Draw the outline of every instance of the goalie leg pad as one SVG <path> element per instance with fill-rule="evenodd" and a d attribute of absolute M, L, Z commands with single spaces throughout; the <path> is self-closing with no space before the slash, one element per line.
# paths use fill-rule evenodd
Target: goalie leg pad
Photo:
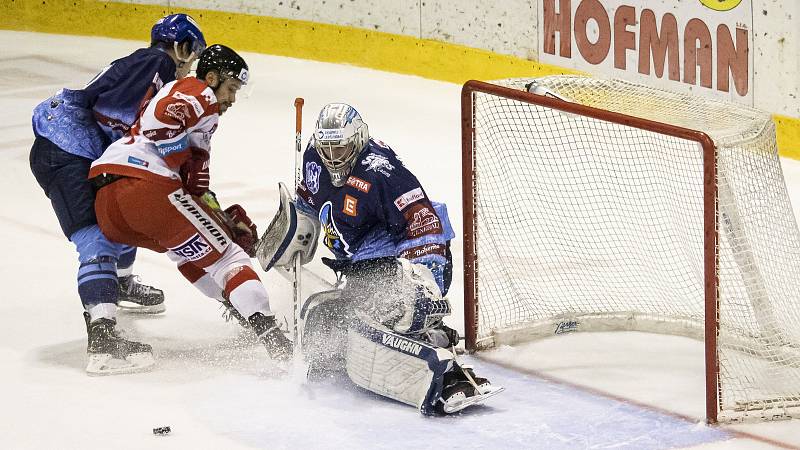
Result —
<path fill-rule="evenodd" d="M 308 298 L 300 312 L 300 318 L 304 320 L 302 339 L 302 352 L 309 366 L 308 379 L 317 380 L 340 374 L 344 371 L 344 360 L 348 323 L 352 308 L 350 302 L 342 296 L 342 291 L 337 289 L 317 293 Z"/>
<path fill-rule="evenodd" d="M 434 414 L 442 392 L 444 374 L 453 368 L 453 355 L 448 351 L 399 334 L 380 324 L 359 317 L 352 322 L 348 330 L 347 338 L 346 367 L 348 376 L 356 385 L 375 393 L 417 407 L 422 414 L 429 415 Z"/>

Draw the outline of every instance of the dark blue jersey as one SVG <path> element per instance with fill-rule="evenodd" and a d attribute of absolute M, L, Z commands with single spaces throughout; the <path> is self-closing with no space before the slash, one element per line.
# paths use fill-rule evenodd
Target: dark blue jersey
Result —
<path fill-rule="evenodd" d="M 388 256 L 405 258 L 417 263 L 425 264 L 433 269 L 446 263 L 446 245 L 454 236 L 445 205 L 431 201 L 417 179 L 397 157 L 393 150 L 378 140 L 370 139 L 367 147 L 360 155 L 345 184 L 338 188 L 333 186 L 328 172 L 311 143 L 306 149 L 303 160 L 303 182 L 298 189 L 299 207 L 314 213 L 321 222 L 324 243 L 338 259 L 357 261 Z M 441 277 L 434 273 L 438 282 Z"/>
<path fill-rule="evenodd" d="M 81 90 L 62 89 L 54 96 L 44 101 L 35 108 L 32 121 L 35 134 L 48 139 L 67 152 L 93 160 L 98 158 L 110 143 L 122 137 L 136 120 L 139 109 L 165 84 L 175 80 L 176 66 L 171 57 L 161 49 L 153 47 L 138 50 L 130 55 L 112 62 Z"/>

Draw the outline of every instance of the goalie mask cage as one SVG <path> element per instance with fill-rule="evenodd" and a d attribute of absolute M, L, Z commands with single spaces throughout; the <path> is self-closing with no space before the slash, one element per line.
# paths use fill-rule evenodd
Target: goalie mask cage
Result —
<path fill-rule="evenodd" d="M 631 330 L 695 337 L 706 342 L 706 413 L 708 422 L 799 417 L 800 405 L 800 239 L 776 149 L 775 128 L 770 116 L 758 110 L 622 82 L 571 76 L 540 77 L 536 82 L 570 101 L 530 94 L 523 79 L 502 80 L 498 85 L 469 81 L 462 90 L 465 327 L 468 350 L 472 351 L 575 331 Z"/>

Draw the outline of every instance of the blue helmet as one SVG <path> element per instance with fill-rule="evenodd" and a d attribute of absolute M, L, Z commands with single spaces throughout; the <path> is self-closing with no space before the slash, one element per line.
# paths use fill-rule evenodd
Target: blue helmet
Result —
<path fill-rule="evenodd" d="M 172 14 L 159 19 L 154 25 L 151 30 L 151 43 L 161 42 L 175 45 L 175 46 L 187 40 L 191 43 L 191 53 L 198 55 L 205 49 L 206 43 L 198 24 L 188 14 Z"/>

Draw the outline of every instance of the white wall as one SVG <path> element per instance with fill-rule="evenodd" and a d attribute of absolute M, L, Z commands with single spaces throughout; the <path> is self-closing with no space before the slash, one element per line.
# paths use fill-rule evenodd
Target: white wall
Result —
<path fill-rule="evenodd" d="M 155 0 L 122 0 L 134 3 L 160 4 L 174 8 L 187 7 L 235 12 L 348 26 L 435 40 L 489 50 L 494 52 L 583 70 L 598 75 L 627 78 L 676 90 L 688 89 L 699 95 L 728 98 L 779 114 L 800 117 L 800 82 L 797 77 L 800 63 L 800 3 L 793 0 L 745 0 L 734 10 L 737 14 L 729 17 L 746 17 L 744 25 L 750 34 L 750 88 L 746 96 L 724 95 L 714 88 L 685 87 L 683 83 L 651 77 L 643 78 L 632 70 L 620 71 L 603 64 L 594 65 L 574 59 L 568 60 L 551 57 L 542 53 L 542 10 L 545 0 Z M 660 14 L 671 12 L 678 17 L 680 28 L 695 15 L 707 18 L 709 10 L 700 4 L 700 0 L 591 0 L 600 2 L 613 18 L 613 12 L 622 5 L 634 5 L 639 9 L 652 8 Z M 570 0 L 574 8 L 584 0 Z M 738 22 L 728 24 L 731 29 L 736 28 Z"/>

